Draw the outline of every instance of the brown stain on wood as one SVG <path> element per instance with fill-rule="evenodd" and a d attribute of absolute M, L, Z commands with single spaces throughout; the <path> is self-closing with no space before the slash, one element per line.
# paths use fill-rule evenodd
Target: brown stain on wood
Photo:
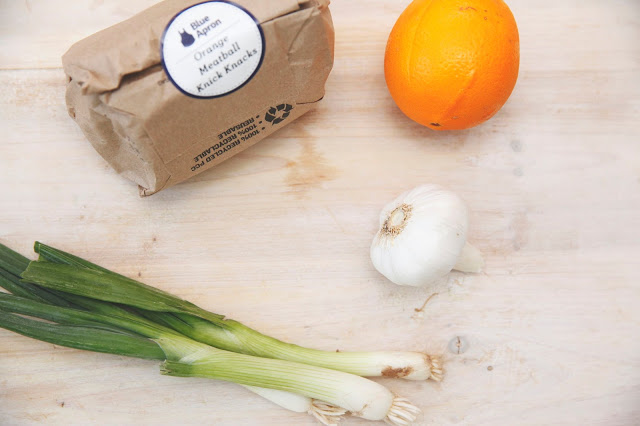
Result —
<path fill-rule="evenodd" d="M 402 378 L 407 376 L 413 372 L 413 367 L 393 368 L 387 365 L 382 371 L 382 376 L 389 378 Z"/>
<path fill-rule="evenodd" d="M 298 157 L 294 160 L 288 162 L 286 166 L 288 173 L 285 178 L 285 183 L 292 191 L 301 196 L 308 190 L 319 186 L 324 182 L 332 180 L 337 176 L 337 169 L 329 164 L 325 157 L 317 150 L 313 141 L 309 139 L 301 139 L 300 142 L 302 150 Z"/>

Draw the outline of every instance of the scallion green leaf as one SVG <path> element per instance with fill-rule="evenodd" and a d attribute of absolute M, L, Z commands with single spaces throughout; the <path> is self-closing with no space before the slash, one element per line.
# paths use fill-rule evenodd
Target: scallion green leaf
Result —
<path fill-rule="evenodd" d="M 14 275 L 19 276 L 26 268 L 29 262 L 29 259 L 25 257 L 4 245 L 0 243 L 0 269 L 3 269 Z"/>
<path fill-rule="evenodd" d="M 62 346 L 78 349 L 155 360 L 165 360 L 165 355 L 161 348 L 152 340 L 116 331 L 101 328 L 73 325 L 53 324 L 26 318 L 0 310 L 0 327 L 10 330 L 28 337 Z"/>
<path fill-rule="evenodd" d="M 168 293 L 123 276 L 99 270 L 80 268 L 69 265 L 44 262 L 32 261 L 22 275 L 23 280 L 48 288 L 105 301 L 124 304 L 152 311 L 181 312 L 198 316 L 213 322 L 220 322 L 224 316 L 211 313 Z"/>
<path fill-rule="evenodd" d="M 62 306 L 72 307 L 73 305 L 66 298 L 62 297 L 54 291 L 29 283 L 21 281 L 19 277 L 14 275 L 6 270 L 0 269 L 0 286 L 13 294 L 39 301 Z"/>
<path fill-rule="evenodd" d="M 72 254 L 47 245 L 38 241 L 36 241 L 34 245 L 34 250 L 40 257 L 42 259 L 50 262 L 69 265 L 106 272 L 123 277 L 123 276 L 79 257 Z"/>

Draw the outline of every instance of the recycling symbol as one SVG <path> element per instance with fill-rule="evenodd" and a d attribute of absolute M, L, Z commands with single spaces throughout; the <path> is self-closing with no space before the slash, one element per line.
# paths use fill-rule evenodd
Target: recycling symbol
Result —
<path fill-rule="evenodd" d="M 272 123 L 273 126 L 280 123 L 289 116 L 290 112 L 293 108 L 291 104 L 280 104 L 274 107 L 271 107 L 265 115 L 265 120 Z"/>

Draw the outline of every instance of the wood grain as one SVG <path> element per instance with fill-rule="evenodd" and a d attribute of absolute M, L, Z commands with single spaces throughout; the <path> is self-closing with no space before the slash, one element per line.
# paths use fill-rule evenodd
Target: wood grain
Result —
<path fill-rule="evenodd" d="M 432 132 L 409 121 L 397 110 L 387 92 L 382 71 L 384 45 L 391 26 L 408 1 L 335 0 L 331 5 L 336 31 L 336 60 L 321 107 L 217 168 L 147 199 L 139 199 L 133 185 L 116 175 L 94 151 L 66 114 L 60 56 L 73 42 L 153 4 L 150 0 L 34 1 L 0 0 L 0 127 L 3 131 L 0 149 L 0 241 L 27 254 L 36 238 L 72 251 L 285 340 L 329 350 L 402 349 L 442 353 L 446 359 L 446 380 L 441 384 L 378 380 L 411 399 L 423 410 L 419 425 L 584 424 L 628 425 L 636 423 L 640 413 L 640 275 L 636 266 L 640 253 L 640 39 L 639 4 L 634 1 L 508 1 L 519 24 L 522 54 L 520 79 L 510 100 L 494 119 L 472 130 L 448 133 Z M 288 413 L 233 384 L 159 376 L 155 363 L 61 348 L 0 330 L 0 425 L 120 425 L 125 424 L 314 425 L 308 416 Z M 381 207 L 397 194 L 422 182 L 438 182 L 460 193 L 472 211 L 470 240 L 486 255 L 487 271 L 478 275 L 453 274 L 441 282 L 423 312 L 415 312 L 435 290 L 395 287 L 376 274 L 367 253 Z M 460 335 L 469 347 L 463 354 L 450 352 L 448 343 Z M 351 417 L 344 425 L 367 424 Z"/>

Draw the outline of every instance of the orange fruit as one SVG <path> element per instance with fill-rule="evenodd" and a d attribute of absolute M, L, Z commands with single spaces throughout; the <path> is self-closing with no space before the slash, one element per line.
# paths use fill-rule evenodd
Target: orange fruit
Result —
<path fill-rule="evenodd" d="M 411 119 L 434 130 L 463 129 L 475 126 L 489 119 L 502 107 L 509 97 L 516 83 L 519 67 L 519 37 L 516 22 L 508 6 L 501 0 L 414 0 L 398 18 L 390 34 L 385 53 L 384 69 L 386 82 L 392 97 L 400 109 Z"/>

